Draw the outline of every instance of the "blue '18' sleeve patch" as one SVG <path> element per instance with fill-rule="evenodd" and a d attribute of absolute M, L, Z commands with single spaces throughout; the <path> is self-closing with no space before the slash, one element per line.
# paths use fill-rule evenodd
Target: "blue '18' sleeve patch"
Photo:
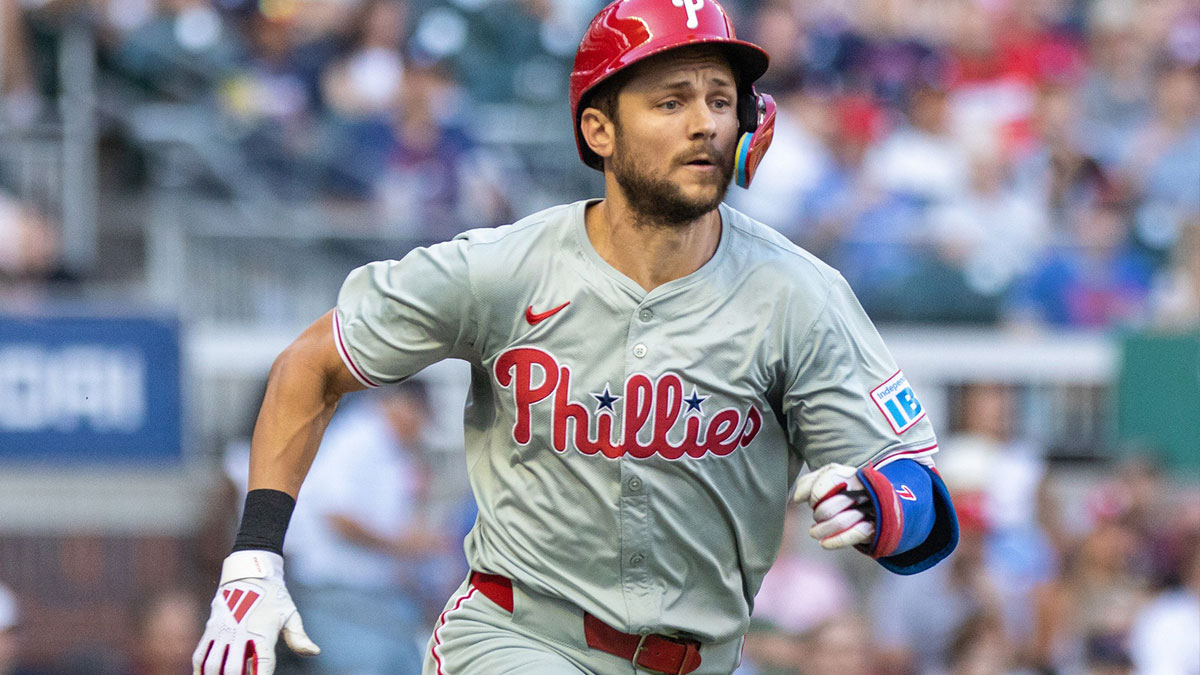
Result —
<path fill-rule="evenodd" d="M 870 392 L 870 396 L 896 434 L 901 434 L 915 424 L 925 416 L 925 411 L 916 397 L 906 378 L 900 370 Z"/>

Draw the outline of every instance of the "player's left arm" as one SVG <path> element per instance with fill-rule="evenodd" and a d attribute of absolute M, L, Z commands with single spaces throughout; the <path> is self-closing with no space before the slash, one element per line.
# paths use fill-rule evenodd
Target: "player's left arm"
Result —
<path fill-rule="evenodd" d="M 912 574 L 927 569 L 949 555 L 957 544 L 957 521 L 947 488 L 934 467 L 933 456 L 937 451 L 936 436 L 912 385 L 902 373 L 844 279 L 833 272 L 820 310 L 805 326 L 792 328 L 800 337 L 790 339 L 785 361 L 792 367 L 782 403 L 790 442 L 814 471 L 799 478 L 795 498 L 813 506 L 815 523 L 810 532 L 826 548 L 855 547 L 877 559 L 885 568 L 900 574 Z"/>

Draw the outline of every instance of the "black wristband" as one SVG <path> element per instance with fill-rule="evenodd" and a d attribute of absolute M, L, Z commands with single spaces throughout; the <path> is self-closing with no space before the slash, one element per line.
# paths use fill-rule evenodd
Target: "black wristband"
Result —
<path fill-rule="evenodd" d="M 258 489 L 247 492 L 241 523 L 232 550 L 267 550 L 281 555 L 285 535 L 296 501 L 289 495 L 281 491 L 269 489 Z"/>

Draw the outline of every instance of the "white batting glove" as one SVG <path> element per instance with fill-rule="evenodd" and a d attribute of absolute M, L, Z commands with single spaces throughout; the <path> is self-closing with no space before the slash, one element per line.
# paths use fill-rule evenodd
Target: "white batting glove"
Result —
<path fill-rule="evenodd" d="M 272 675 L 275 664 L 275 646 L 280 631 L 291 650 L 303 655 L 316 655 L 321 650 L 305 633 L 301 619 L 284 583 L 282 556 L 271 552 L 258 550 L 245 550 L 232 553 L 224 561 L 218 590 L 213 600 L 211 614 L 200 642 L 193 655 L 193 675 Z"/>
<path fill-rule="evenodd" d="M 826 549 L 832 549 L 856 546 L 871 542 L 875 533 L 875 525 L 867 514 L 872 505 L 866 489 L 858 477 L 855 468 L 840 464 L 829 464 L 803 476 L 798 480 L 794 500 L 807 503 L 813 508 L 815 523 L 808 532 Z"/>

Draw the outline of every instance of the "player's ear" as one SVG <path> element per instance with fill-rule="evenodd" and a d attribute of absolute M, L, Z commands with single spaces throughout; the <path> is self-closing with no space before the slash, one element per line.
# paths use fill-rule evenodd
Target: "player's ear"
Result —
<path fill-rule="evenodd" d="M 597 108 L 589 107 L 584 110 L 581 115 L 580 126 L 582 136 L 590 149 L 603 159 L 611 158 L 615 147 L 615 123 L 603 112 Z"/>

